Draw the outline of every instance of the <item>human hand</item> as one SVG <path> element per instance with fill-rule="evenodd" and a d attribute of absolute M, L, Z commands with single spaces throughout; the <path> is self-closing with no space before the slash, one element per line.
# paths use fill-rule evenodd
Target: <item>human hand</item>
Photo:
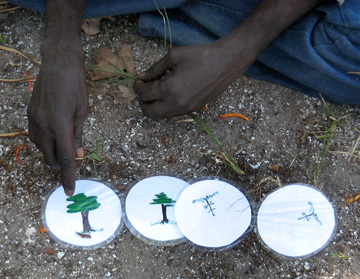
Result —
<path fill-rule="evenodd" d="M 76 157 L 83 157 L 82 140 L 82 135 L 83 123 L 88 112 L 88 97 L 85 74 L 81 49 L 71 50 L 65 50 L 62 48 L 51 47 L 42 49 L 42 63 L 41 67 L 28 108 L 29 128 L 30 138 L 44 155 L 45 160 L 48 165 L 61 171 L 61 179 L 66 195 L 71 196 L 75 189 L 75 177 L 76 165 L 75 161 Z"/>
<path fill-rule="evenodd" d="M 241 67 L 241 65 L 234 65 L 234 59 L 230 52 L 224 51 L 225 44 L 220 41 L 206 44 L 186 47 L 176 47 L 170 50 L 168 54 L 148 70 L 139 75 L 134 84 L 134 90 L 138 94 L 141 108 L 146 115 L 152 117 L 171 117 L 180 115 L 199 110 L 222 93 L 225 89 L 245 71 L 246 67 Z"/>

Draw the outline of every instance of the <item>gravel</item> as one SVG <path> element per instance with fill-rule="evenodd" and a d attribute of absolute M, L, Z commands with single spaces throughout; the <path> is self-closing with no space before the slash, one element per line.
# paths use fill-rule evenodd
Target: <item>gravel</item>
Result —
<path fill-rule="evenodd" d="M 285 259 L 268 250 L 261 242 L 255 232 L 250 232 L 237 246 L 224 251 L 210 252 L 195 248 L 186 243 L 170 247 L 152 246 L 138 239 L 125 227 L 115 240 L 103 248 L 87 251 L 70 248 L 57 243 L 39 229 L 43 227 L 41 220 L 41 209 L 49 192 L 59 185 L 59 174 L 46 165 L 41 154 L 26 136 L 0 139 L 0 263 L 1 267 L 0 278 L 289 278 L 360 278 L 358 225 L 360 220 L 359 202 L 346 204 L 347 195 L 354 196 L 359 192 L 360 178 L 360 146 L 355 146 L 360 135 L 359 107 L 328 105 L 336 117 L 346 116 L 339 123 L 317 180 L 309 181 L 306 170 L 313 176 L 324 143 L 316 136 L 332 124 L 330 114 L 321 101 L 279 86 L 242 76 L 219 98 L 208 105 L 208 111 L 199 115 L 245 171 L 245 175 L 235 175 L 218 159 L 218 146 L 193 122 L 177 122 L 190 118 L 185 116 L 177 119 L 149 119 L 143 115 L 136 100 L 130 103 L 113 102 L 118 83 L 97 83 L 95 88 L 89 87 L 91 110 L 84 127 L 85 146 L 93 151 L 99 145 L 104 162 L 94 168 L 92 163 L 84 161 L 77 174 L 78 179 L 96 177 L 110 185 L 117 194 L 124 195 L 124 189 L 145 177 L 158 174 L 168 174 L 187 180 L 204 176 L 215 175 L 232 180 L 235 185 L 243 189 L 249 200 L 256 205 L 271 191 L 279 186 L 273 180 L 278 180 L 284 185 L 295 182 L 310 183 L 325 193 L 334 206 L 338 217 L 337 231 L 330 244 L 317 255 L 304 259 Z M 82 36 L 86 65 L 94 64 L 96 50 L 101 46 L 113 47 L 116 51 L 125 43 L 129 45 L 137 62 L 137 71 L 143 70 L 164 55 L 163 40 L 143 37 L 136 33 L 136 16 L 118 16 L 114 22 L 102 20 L 100 33 L 94 36 Z M 40 14 L 22 9 L 0 15 L 0 34 L 6 38 L 5 46 L 17 48 L 40 61 L 39 49 L 44 27 L 44 17 Z M 26 108 L 30 97 L 27 83 L 2 83 L 0 89 L 0 133 L 27 130 Z M 9 52 L 0 51 L 1 78 L 22 78 L 24 70 L 34 76 L 38 73 L 39 67 Z M 241 119 L 219 119 L 219 114 L 239 112 L 249 117 L 248 123 Z M 20 164 L 14 159 L 18 143 L 30 146 L 19 153 L 19 157 L 25 164 Z M 269 168 L 276 164 L 280 164 L 277 172 Z"/>

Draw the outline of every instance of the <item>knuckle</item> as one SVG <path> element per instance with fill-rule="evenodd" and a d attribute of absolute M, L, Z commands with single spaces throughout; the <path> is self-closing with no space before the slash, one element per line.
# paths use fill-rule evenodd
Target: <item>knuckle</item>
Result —
<path fill-rule="evenodd" d="M 61 165 L 62 170 L 72 169 L 71 168 L 73 167 L 75 160 L 76 159 L 71 156 L 63 156 L 61 159 L 60 163 Z"/>

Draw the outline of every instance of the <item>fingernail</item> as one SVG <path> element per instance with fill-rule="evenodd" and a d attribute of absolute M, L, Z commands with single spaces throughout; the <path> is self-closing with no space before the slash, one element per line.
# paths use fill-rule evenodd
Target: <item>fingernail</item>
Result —
<path fill-rule="evenodd" d="M 65 194 L 70 197 L 75 193 L 73 192 L 75 191 L 71 190 L 64 189 Z"/>
<path fill-rule="evenodd" d="M 138 77 L 140 79 L 145 77 L 145 72 L 143 72 L 139 74 Z"/>
<path fill-rule="evenodd" d="M 83 158 L 84 156 L 84 151 L 83 147 L 81 147 L 77 149 L 76 152 L 76 157 L 79 158 Z"/>

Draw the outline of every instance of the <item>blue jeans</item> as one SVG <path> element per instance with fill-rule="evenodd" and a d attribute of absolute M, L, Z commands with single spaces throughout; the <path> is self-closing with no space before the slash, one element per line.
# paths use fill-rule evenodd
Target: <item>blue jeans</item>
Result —
<path fill-rule="evenodd" d="M 322 95 L 326 99 L 334 103 L 360 105 L 360 76 L 348 72 L 360 72 L 360 1 L 354 0 L 348 0 L 340 7 L 335 4 L 321 5 L 294 24 L 263 51 L 254 64 L 249 67 L 245 74 L 254 78 L 276 83 L 312 96 Z M 212 0 L 156 0 L 158 6 L 161 10 L 166 9 L 171 25 L 171 37 L 174 44 L 181 45 L 190 45 L 208 42 L 218 39 L 235 28 L 254 8 L 260 0 L 236 0 L 232 1 Z M 165 29 L 163 19 L 160 15 L 155 4 L 155 0 L 135 0 L 130 1 L 122 0 L 87 0 L 85 17 L 95 17 L 135 13 L 141 13 L 138 28 L 142 35 L 164 37 Z M 9 0 L 7 1 L 36 11 L 45 12 L 44 0 Z"/>

